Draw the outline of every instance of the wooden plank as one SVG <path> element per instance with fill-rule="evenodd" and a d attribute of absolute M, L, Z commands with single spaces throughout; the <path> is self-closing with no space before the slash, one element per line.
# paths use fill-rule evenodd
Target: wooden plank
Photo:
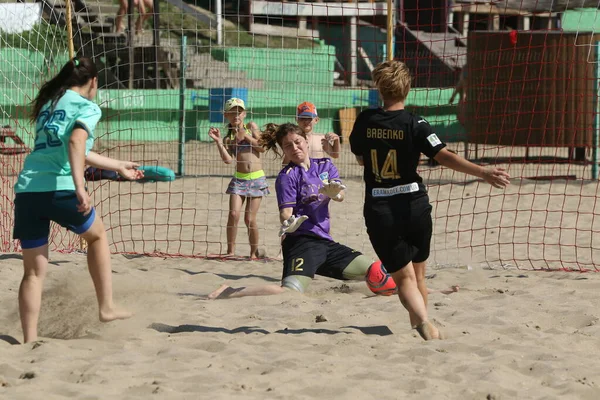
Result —
<path fill-rule="evenodd" d="M 342 137 L 347 140 L 349 138 L 353 128 L 355 120 L 356 120 L 358 113 L 356 108 L 348 108 L 346 109 L 340 109 L 339 112 L 340 127 L 341 129 Z"/>
<path fill-rule="evenodd" d="M 489 4 L 455 4 L 452 8 L 452 12 L 459 12 L 473 14 L 490 14 L 514 16 L 528 16 L 549 17 L 553 17 L 557 16 L 557 13 L 549 12 L 534 12 L 518 9 L 504 8 Z"/>
<path fill-rule="evenodd" d="M 387 15 L 387 3 L 286 3 L 271 1 L 256 0 L 251 2 L 250 7 L 250 15 L 257 15 L 282 16 L 316 16 L 341 17 Z"/>
<path fill-rule="evenodd" d="M 287 37 L 302 38 L 319 39 L 319 31 L 313 30 L 308 29 L 304 30 L 294 27 L 285 27 L 274 25 L 261 24 L 255 23 L 251 23 L 249 31 L 255 34 L 268 35 L 274 35 Z"/>

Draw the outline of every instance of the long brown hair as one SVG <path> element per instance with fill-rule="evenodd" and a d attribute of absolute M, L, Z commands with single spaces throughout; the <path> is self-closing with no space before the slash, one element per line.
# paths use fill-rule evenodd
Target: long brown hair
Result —
<path fill-rule="evenodd" d="M 290 123 L 279 125 L 272 123 L 266 124 L 266 126 L 259 140 L 259 145 L 268 151 L 272 149 L 277 156 L 282 156 L 277 149 L 282 147 L 282 139 L 290 133 L 298 134 L 306 139 L 308 138 L 305 133 L 298 125 Z"/>
<path fill-rule="evenodd" d="M 89 80 L 97 77 L 98 75 L 96 67 L 93 61 L 86 57 L 72 59 L 66 63 L 55 77 L 43 84 L 33 102 L 33 109 L 30 116 L 31 120 L 35 122 L 45 104 L 51 101 L 52 108 L 64 94 L 68 88 L 76 86 L 84 86 Z"/>

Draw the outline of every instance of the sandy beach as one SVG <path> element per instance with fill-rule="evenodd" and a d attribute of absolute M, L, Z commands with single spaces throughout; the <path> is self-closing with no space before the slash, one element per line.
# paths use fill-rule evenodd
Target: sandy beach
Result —
<path fill-rule="evenodd" d="M 0 399 L 141 399 L 152 398 L 177 399 L 320 399 L 406 399 L 597 399 L 600 395 L 600 362 L 597 355 L 600 350 L 597 300 L 600 287 L 600 275 L 593 273 L 533 272 L 505 269 L 431 268 L 428 283 L 435 290 L 458 284 L 460 291 L 450 295 L 435 293 L 430 296 L 430 312 L 449 337 L 446 341 L 424 342 L 408 327 L 406 314 L 396 297 L 373 297 L 362 282 L 341 282 L 318 277 L 306 295 L 289 293 L 279 296 L 205 301 L 205 295 L 225 281 L 238 285 L 279 281 L 280 265 L 275 262 L 224 262 L 189 259 L 113 256 L 116 301 L 136 312 L 132 319 L 108 324 L 98 322 L 94 295 L 83 255 L 53 253 L 40 324 L 41 343 L 11 346 L 21 339 L 17 310 L 17 294 L 22 262 L 15 254 L 3 254 L 0 272 L 0 335 Z"/>
<path fill-rule="evenodd" d="M 207 301 L 205 296 L 224 282 L 237 286 L 280 281 L 281 261 L 220 261 L 189 257 L 149 257 L 137 254 L 113 254 L 115 301 L 136 313 L 132 319 L 108 324 L 98 323 L 95 297 L 84 254 L 52 252 L 40 321 L 40 343 L 17 345 L 22 339 L 17 308 L 17 295 L 23 267 L 19 253 L 0 253 L 0 399 L 345 399 L 600 399 L 600 336 L 598 300 L 600 274 L 538 270 L 533 268 L 591 268 L 598 248 L 594 235 L 598 222 L 593 215 L 598 182 L 516 180 L 504 193 L 438 168 L 424 170 L 434 208 L 434 235 L 428 285 L 437 291 L 458 284 L 461 290 L 452 294 L 432 293 L 429 305 L 430 315 L 448 335 L 447 341 L 423 342 L 409 326 L 407 314 L 396 297 L 373 297 L 363 282 L 340 282 L 318 276 L 305 295 L 289 293 L 279 296 Z M 91 185 L 95 203 L 107 226 L 112 252 L 139 253 L 154 251 L 195 256 L 221 251 L 225 243 L 226 197 L 223 193 L 229 179 L 224 177 L 190 177 L 170 183 L 107 183 Z M 333 237 L 374 257 L 362 221 L 362 185 L 354 174 L 348 177 L 348 202 L 332 205 Z M 272 194 L 263 204 L 259 218 L 261 244 L 271 258 L 278 256 L 276 198 Z M 72 236 L 58 230 L 52 240 L 63 247 L 78 244 Z M 248 248 L 244 225 L 240 226 L 238 254 L 245 255 Z"/>

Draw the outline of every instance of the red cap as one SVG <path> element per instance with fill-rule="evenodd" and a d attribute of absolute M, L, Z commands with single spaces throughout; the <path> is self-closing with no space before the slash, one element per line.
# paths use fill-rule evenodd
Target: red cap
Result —
<path fill-rule="evenodd" d="M 317 110 L 314 104 L 309 102 L 304 102 L 297 106 L 297 117 L 307 117 L 314 118 L 318 116 L 317 111 Z"/>

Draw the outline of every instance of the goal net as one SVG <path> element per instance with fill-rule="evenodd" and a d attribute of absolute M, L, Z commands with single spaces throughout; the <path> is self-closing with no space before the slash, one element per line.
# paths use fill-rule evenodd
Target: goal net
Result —
<path fill-rule="evenodd" d="M 14 183 L 36 135 L 29 120 L 30 104 L 41 84 L 69 61 L 66 24 L 72 24 L 75 54 L 92 58 L 98 68 L 100 89 L 96 99 L 104 114 L 96 130 L 95 152 L 173 171 L 178 178 L 170 181 L 158 175 L 141 183 L 89 178 L 87 184 L 94 203 L 107 228 L 111 250 L 116 253 L 206 257 L 227 252 L 227 225 L 237 218 L 236 255 L 250 255 L 247 223 L 254 226 L 245 205 L 232 213 L 227 189 L 237 165 L 224 163 L 207 131 L 214 126 L 226 133 L 223 105 L 231 96 L 245 100 L 247 122 L 254 121 L 261 129 L 268 123 L 295 122 L 298 104 L 307 101 L 316 105 L 319 119 L 313 131 L 339 135 L 342 151 L 334 161 L 348 187 L 346 202 L 331 205 L 332 234 L 336 240 L 374 256 L 362 218 L 363 191 L 362 172 L 350 152 L 348 138 L 359 111 L 380 105 L 369 72 L 389 55 L 408 64 L 413 74 L 413 86 L 405 108 L 424 117 L 450 149 L 480 165 L 506 168 L 512 176 L 511 186 L 503 191 L 423 158 L 418 169 L 428 187 L 433 210 L 434 230 L 430 263 L 440 266 L 480 265 L 529 269 L 596 269 L 600 246 L 597 232 L 598 147 L 598 11 L 594 8 L 567 10 L 568 4 L 553 2 L 392 1 L 392 16 L 388 12 L 388 1 L 297 1 L 139 0 L 137 7 L 132 1 L 72 0 L 72 19 L 68 22 L 64 0 L 2 2 L 0 6 L 0 193 L 0 251 L 19 251 L 19 243 L 12 239 Z M 274 185 L 282 160 L 267 152 L 260 157 L 272 193 L 263 199 L 256 214 L 260 248 L 271 258 L 279 256 L 279 219 Z M 70 251 L 81 249 L 78 237 L 55 225 L 50 236 L 51 250 Z M 394 28 L 388 40 L 389 21 Z"/>

